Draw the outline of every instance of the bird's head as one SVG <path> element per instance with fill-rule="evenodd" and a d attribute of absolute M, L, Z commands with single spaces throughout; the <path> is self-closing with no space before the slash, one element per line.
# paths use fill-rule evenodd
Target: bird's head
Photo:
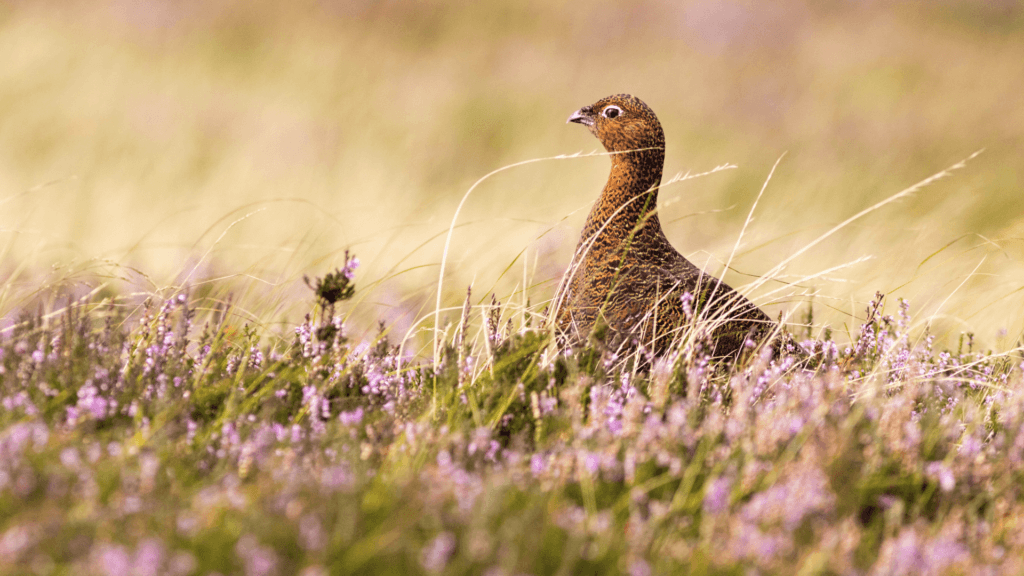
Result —
<path fill-rule="evenodd" d="M 654 148 L 663 150 L 665 145 L 664 132 L 654 112 L 641 100 L 628 94 L 620 94 L 606 97 L 590 105 L 582 107 L 571 115 L 567 122 L 578 123 L 586 126 L 599 140 L 608 152 L 619 152 Z"/>

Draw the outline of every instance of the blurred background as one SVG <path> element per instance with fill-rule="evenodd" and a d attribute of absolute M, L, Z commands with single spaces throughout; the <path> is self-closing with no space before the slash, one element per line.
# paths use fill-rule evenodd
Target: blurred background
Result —
<path fill-rule="evenodd" d="M 575 109 L 612 93 L 634 93 L 656 110 L 668 136 L 666 176 L 733 163 L 737 168 L 667 186 L 660 199 L 667 236 L 681 252 L 720 276 L 754 200 L 777 159 L 784 154 L 725 277 L 734 287 L 747 285 L 850 216 L 984 149 L 984 153 L 950 176 L 855 222 L 787 264 L 779 279 L 789 282 L 833 270 L 777 293 L 778 281 L 749 292 L 769 313 L 803 311 L 814 293 L 814 324 L 852 333 L 876 290 L 910 299 L 914 318 L 951 342 L 970 330 L 988 347 L 1011 348 L 1022 333 L 1024 306 L 1024 3 L 1006 0 L 865 2 L 700 0 L 619 3 L 536 1 L 483 2 L 319 0 L 7 1 L 0 4 L 0 316 L 8 318 L 43 295 L 94 289 L 164 294 L 182 284 L 233 297 L 252 321 L 292 326 L 310 308 L 311 294 L 301 280 L 341 265 L 346 248 L 360 257 L 354 323 L 370 331 L 379 317 L 403 335 L 432 310 L 446 232 L 462 196 L 481 176 L 522 160 L 593 151 L 600 145 L 584 129 L 564 122 Z M 543 309 L 570 257 L 586 214 L 608 175 L 608 158 L 597 156 L 543 161 L 508 169 L 482 182 L 464 204 L 448 252 L 442 303 L 459 307 L 471 282 L 476 300 L 490 296 Z"/>

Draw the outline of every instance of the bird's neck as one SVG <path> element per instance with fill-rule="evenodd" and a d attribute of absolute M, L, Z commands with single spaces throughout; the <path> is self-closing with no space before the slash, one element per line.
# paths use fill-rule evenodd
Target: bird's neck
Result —
<path fill-rule="evenodd" d="M 620 240 L 634 236 L 639 230 L 660 231 L 660 223 L 656 213 L 658 190 L 661 181 L 664 159 L 664 149 L 653 149 L 612 155 L 612 169 L 607 183 L 589 215 L 583 231 L 583 239 L 597 235 L 608 240 Z"/>

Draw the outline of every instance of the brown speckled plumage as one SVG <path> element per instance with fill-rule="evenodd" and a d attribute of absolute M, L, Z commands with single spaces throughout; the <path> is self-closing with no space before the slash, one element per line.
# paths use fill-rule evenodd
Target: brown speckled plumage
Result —
<path fill-rule="evenodd" d="M 586 125 L 611 155 L 612 166 L 609 179 L 587 219 L 573 261 L 563 279 L 556 302 L 556 325 L 562 339 L 570 344 L 582 342 L 600 319 L 604 319 L 614 344 L 632 349 L 637 343 L 659 354 L 687 327 L 682 295 L 687 292 L 693 295 L 697 318 L 710 328 L 714 356 L 737 355 L 750 335 L 756 339 L 771 333 L 776 325 L 767 315 L 726 284 L 702 272 L 672 247 L 662 229 L 656 208 L 665 155 L 664 131 L 652 110 L 639 99 L 629 95 L 613 95 L 575 112 L 568 121 Z"/>

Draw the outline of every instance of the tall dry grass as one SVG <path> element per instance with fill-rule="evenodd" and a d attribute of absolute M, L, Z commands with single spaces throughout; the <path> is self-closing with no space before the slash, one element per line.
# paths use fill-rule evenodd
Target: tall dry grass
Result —
<path fill-rule="evenodd" d="M 847 332 L 876 289 L 912 300 L 919 318 L 932 317 L 933 329 L 955 341 L 961 331 L 974 330 L 987 345 L 1009 347 L 1021 332 L 1024 313 L 1020 199 L 1024 111 L 1012 105 L 1024 78 L 1018 62 L 1024 40 L 1019 5 L 972 2 L 856 6 L 795 2 L 766 5 L 719 2 L 600 4 L 583 11 L 567 3 L 515 2 L 458 7 L 430 2 L 409 6 L 324 2 L 125 3 L 98 2 L 8 3 L 0 12 L 0 315 L 9 317 L 53 288 L 166 294 L 188 281 L 234 301 L 254 319 L 299 318 L 294 297 L 307 294 L 300 277 L 337 266 L 345 248 L 354 248 L 364 261 L 363 325 L 371 326 L 381 315 L 407 329 L 437 305 L 435 289 L 442 255 L 446 257 L 441 307 L 458 308 L 466 285 L 506 300 L 527 284 L 534 304 L 550 297 L 571 255 L 582 219 L 606 175 L 606 159 L 588 158 L 529 164 L 490 178 L 468 199 L 450 236 L 447 229 L 462 195 L 483 173 L 527 159 L 593 150 L 590 137 L 562 125 L 569 111 L 604 94 L 627 91 L 641 96 L 657 110 L 668 135 L 668 172 L 702 172 L 729 162 L 739 169 L 671 187 L 662 196 L 662 220 L 679 250 L 731 284 L 751 284 L 840 222 L 982 147 L 986 153 L 956 175 L 854 223 L 792 260 L 776 280 L 799 284 L 799 293 L 814 294 L 816 322 Z M 744 221 L 774 161 L 787 151 L 749 224 Z M 771 304 L 771 313 L 794 310 L 804 299 Z"/>

